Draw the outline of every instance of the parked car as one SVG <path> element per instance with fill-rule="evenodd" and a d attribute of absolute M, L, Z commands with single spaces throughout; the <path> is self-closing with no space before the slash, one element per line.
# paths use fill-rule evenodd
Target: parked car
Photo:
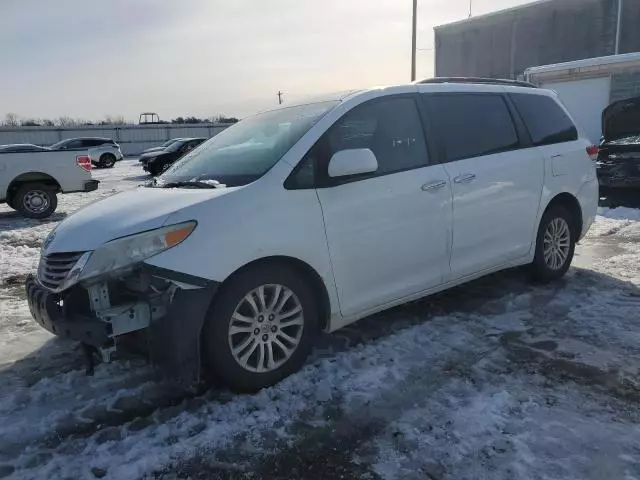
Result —
<path fill-rule="evenodd" d="M 206 140 L 206 138 L 183 138 L 173 143 L 160 152 L 153 152 L 141 155 L 139 162 L 143 164 L 143 169 L 154 176 L 158 175 L 168 169 L 174 162 Z"/>
<path fill-rule="evenodd" d="M 20 153 L 48 151 L 51 150 L 47 147 L 44 147 L 32 144 L 9 144 L 7 145 L 0 145 L 0 153 Z"/>
<path fill-rule="evenodd" d="M 153 360 L 185 380 L 197 378 L 202 368 L 237 391 L 252 391 L 272 385 L 301 367 L 321 330 L 334 331 L 361 318 L 505 268 L 527 264 L 535 278 L 546 282 L 562 277 L 571 264 L 576 242 L 585 235 L 595 217 L 599 193 L 594 164 L 587 154 L 588 142 L 580 137 L 570 117 L 551 91 L 508 84 L 464 84 L 449 82 L 377 88 L 258 114 L 230 127 L 186 155 L 146 186 L 108 197 L 64 219 L 44 242 L 38 273 L 27 280 L 27 297 L 34 318 L 46 329 L 110 353 L 123 335 L 143 331 Z"/>
<path fill-rule="evenodd" d="M 91 165 L 90 158 L 85 154 L 77 155 L 69 152 L 53 151 L 47 149 L 40 151 L 31 150 L 23 152 L 12 152 L 0 151 L 0 203 L 6 203 L 26 217 L 41 219 L 50 216 L 57 208 L 57 193 L 88 192 L 98 189 L 98 181 L 91 178 Z"/>
<path fill-rule="evenodd" d="M 610 105 L 602 112 L 602 130 L 603 136 L 599 148 L 597 159 L 597 174 L 601 186 L 611 188 L 627 188 L 631 187 L 640 188 L 640 96 L 615 102 Z"/>
<path fill-rule="evenodd" d="M 116 162 L 124 159 L 119 145 L 113 140 L 108 138 L 92 137 L 86 137 L 82 138 L 72 138 L 63 140 L 49 147 L 53 150 L 78 151 L 88 151 L 92 164 L 98 167 L 105 168 L 112 168 Z"/>
<path fill-rule="evenodd" d="M 145 150 L 140 154 L 143 155 L 149 153 L 162 151 L 163 150 L 169 146 L 177 141 L 184 139 L 182 138 L 174 138 L 168 140 L 159 146 L 153 147 Z"/>

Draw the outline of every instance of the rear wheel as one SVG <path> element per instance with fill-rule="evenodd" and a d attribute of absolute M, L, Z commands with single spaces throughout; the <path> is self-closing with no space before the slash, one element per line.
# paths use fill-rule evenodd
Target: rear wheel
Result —
<path fill-rule="evenodd" d="M 99 166 L 103 168 L 113 168 L 116 162 L 116 159 L 114 155 L 110 154 L 107 153 L 102 155 L 99 160 Z"/>
<path fill-rule="evenodd" d="M 270 386 L 298 370 L 304 363 L 309 354 L 318 331 L 318 317 L 315 298 L 305 279 L 294 270 L 282 265 L 273 264 L 259 266 L 241 273 L 230 279 L 220 292 L 203 331 L 204 359 L 210 373 L 236 391 L 251 392 Z"/>
<path fill-rule="evenodd" d="M 561 278 L 567 271 L 571 263 L 574 253 L 577 235 L 575 231 L 575 220 L 567 210 L 561 206 L 554 206 L 546 211 L 541 221 L 537 235 L 535 257 L 531 266 L 533 277 L 537 280 L 546 282 Z"/>
<path fill-rule="evenodd" d="M 55 189 L 48 185 L 37 183 L 32 183 L 21 186 L 12 197 L 12 204 L 14 208 L 26 217 L 39 219 L 48 217 L 54 212 L 57 206 L 57 198 Z"/>

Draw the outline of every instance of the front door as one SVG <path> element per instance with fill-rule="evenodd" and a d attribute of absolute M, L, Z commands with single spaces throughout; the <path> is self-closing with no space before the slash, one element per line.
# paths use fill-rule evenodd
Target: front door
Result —
<path fill-rule="evenodd" d="M 416 101 L 413 96 L 398 96 L 373 100 L 355 107 L 338 121 L 318 143 L 321 186 L 317 190 L 324 217 L 327 240 L 342 312 L 346 316 L 358 314 L 440 284 L 448 273 L 451 226 L 451 192 L 444 167 L 430 164 Z M 329 159 L 336 151 L 368 147 L 376 156 L 379 167 L 376 173 L 333 179 L 327 178 L 326 169 Z"/>
<path fill-rule="evenodd" d="M 438 111 L 437 129 L 446 171 L 453 187 L 453 240 L 451 264 L 452 279 L 457 279 L 503 264 L 528 254 L 535 234 L 536 222 L 544 176 L 544 159 L 537 149 L 521 141 L 505 97 L 500 94 L 463 94 L 425 96 L 431 111 Z"/>

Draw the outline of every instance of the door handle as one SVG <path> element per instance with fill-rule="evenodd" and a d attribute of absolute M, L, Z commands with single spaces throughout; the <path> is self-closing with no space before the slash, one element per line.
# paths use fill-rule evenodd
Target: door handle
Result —
<path fill-rule="evenodd" d="M 560 158 L 564 155 L 560 154 L 555 154 L 557 155 L 553 155 L 549 158 L 553 159 Z"/>
<path fill-rule="evenodd" d="M 476 177 L 476 175 L 474 174 L 464 174 L 454 178 L 454 182 L 459 184 L 472 182 Z"/>
<path fill-rule="evenodd" d="M 438 190 L 443 187 L 446 186 L 447 182 L 443 180 L 438 180 L 440 181 L 436 181 L 422 185 L 421 189 L 424 191 L 431 191 Z"/>

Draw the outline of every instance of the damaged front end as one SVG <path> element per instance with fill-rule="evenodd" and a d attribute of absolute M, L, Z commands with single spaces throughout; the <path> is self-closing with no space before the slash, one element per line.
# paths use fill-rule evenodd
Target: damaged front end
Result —
<path fill-rule="evenodd" d="M 186 238 L 195 226 L 189 223 L 186 235 L 176 236 L 185 229 L 184 224 L 115 240 L 92 252 L 56 252 L 42 255 L 36 276 L 28 276 L 26 283 L 27 298 L 32 317 L 44 328 L 56 335 L 81 342 L 86 352 L 98 350 L 105 361 L 109 361 L 113 352 L 120 350 L 145 354 L 165 372 L 186 382 L 196 382 L 200 376 L 200 334 L 207 311 L 217 288 L 217 283 L 175 271 L 150 266 L 142 261 L 140 250 L 146 259 L 157 251 L 163 251 L 176 245 Z"/>

